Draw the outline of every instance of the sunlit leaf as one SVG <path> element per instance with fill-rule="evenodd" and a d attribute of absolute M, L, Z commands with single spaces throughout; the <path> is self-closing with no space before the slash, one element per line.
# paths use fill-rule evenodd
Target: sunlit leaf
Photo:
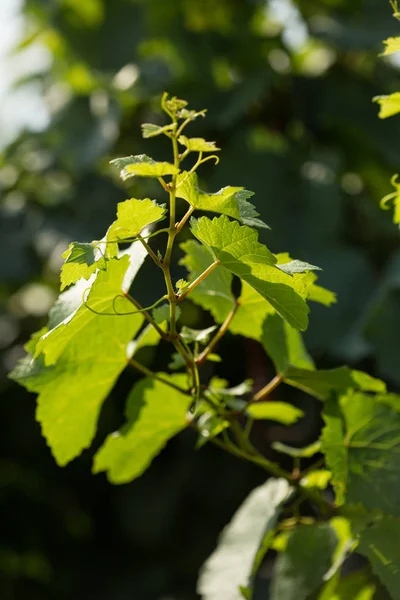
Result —
<path fill-rule="evenodd" d="M 42 353 L 25 361 L 13 372 L 13 377 L 29 390 L 38 393 L 37 419 L 41 424 L 43 433 L 58 463 L 63 466 L 80 454 L 81 451 L 89 446 L 95 434 L 97 422 L 102 404 L 120 374 L 127 364 L 128 345 L 143 323 L 143 318 L 141 314 L 127 316 L 101 316 L 93 314 L 86 307 L 81 307 L 70 319 L 69 323 L 64 322 L 50 332 L 48 345 L 45 337 L 40 340 L 40 351 L 45 352 L 49 366 L 45 366 Z M 120 289 L 129 262 L 128 257 L 109 261 L 109 268 L 105 271 L 100 272 L 92 288 L 94 305 L 105 308 L 111 304 L 111 297 L 106 291 Z M 38 353 L 39 343 L 35 349 Z"/>
<path fill-rule="evenodd" d="M 71 284 L 75 283 L 82 278 L 87 279 L 98 269 L 106 269 L 106 260 L 94 243 L 84 243 L 72 242 L 69 247 L 61 256 L 65 259 L 61 271 L 61 290 Z"/>
<path fill-rule="evenodd" d="M 301 334 L 281 318 L 277 313 L 267 314 L 263 324 L 261 342 L 265 350 L 274 363 L 277 372 L 281 374 L 285 374 L 291 365 L 300 369 L 313 370 L 314 364 L 312 359 L 307 352 Z"/>
<path fill-rule="evenodd" d="M 384 119 L 395 115 L 400 112 L 400 92 L 396 92 L 389 95 L 384 95 L 376 96 L 373 100 L 379 104 L 380 106 L 379 118 Z"/>
<path fill-rule="evenodd" d="M 321 450 L 321 444 L 319 440 L 307 446 L 300 448 L 295 448 L 287 445 L 280 442 L 273 442 L 272 445 L 273 449 L 293 457 L 302 458 L 308 458 L 313 456 Z"/>
<path fill-rule="evenodd" d="M 189 296 L 191 300 L 205 309 L 210 311 L 217 323 L 222 323 L 234 305 L 235 299 L 231 290 L 232 280 L 232 275 L 224 269 L 218 267 L 191 292 Z M 209 252 L 195 240 L 187 240 L 179 246 L 185 252 L 185 256 L 181 259 L 180 264 L 184 265 L 189 273 L 189 280 L 192 281 L 198 277 L 213 262 Z"/>
<path fill-rule="evenodd" d="M 110 161 L 113 166 L 120 170 L 121 177 L 124 181 L 133 176 L 160 177 L 167 175 L 176 175 L 180 170 L 172 164 L 165 162 L 156 162 L 151 158 L 144 154 L 133 156 L 118 158 Z"/>
<path fill-rule="evenodd" d="M 127 401 L 126 414 L 126 422 L 120 430 L 109 435 L 104 444 L 95 456 L 93 469 L 94 473 L 106 471 L 109 480 L 113 483 L 120 484 L 128 482 L 140 476 L 154 458 L 171 438 L 187 426 L 187 411 L 192 401 L 191 396 L 180 392 L 159 381 L 147 378 L 138 382 L 133 388 Z M 186 375 L 175 375 L 171 376 L 160 374 L 167 380 L 181 387 L 186 387 Z"/>
<path fill-rule="evenodd" d="M 148 199 L 140 200 L 133 198 L 117 204 L 117 219 L 111 226 L 109 230 L 109 234 L 110 239 L 115 239 L 119 241 L 128 240 L 135 237 L 146 227 L 151 224 L 159 221 L 165 218 L 166 209 L 164 205 L 158 205 L 155 201 Z"/>
<path fill-rule="evenodd" d="M 325 400 L 329 398 L 332 393 L 339 394 L 343 393 L 350 388 L 374 392 L 384 392 L 387 386 L 380 380 L 374 378 L 363 372 L 352 370 L 348 367 L 341 367 L 329 370 L 313 370 L 297 368 L 293 366 L 289 366 L 285 372 L 284 381 L 289 385 L 296 387 L 321 400 Z"/>
<path fill-rule="evenodd" d="M 249 227 L 259 227 L 269 229 L 267 225 L 258 218 L 259 215 L 254 206 L 247 200 L 255 194 L 241 187 L 228 186 L 215 193 L 207 193 L 200 190 L 198 184 L 197 173 L 182 172 L 178 177 L 177 184 L 177 197 L 185 199 L 193 208 L 204 211 L 214 212 L 227 215 L 238 220 Z"/>
<path fill-rule="evenodd" d="M 221 148 L 216 147 L 214 142 L 209 142 L 202 138 L 189 138 L 184 135 L 181 135 L 178 140 L 180 144 L 186 147 L 190 152 L 194 151 L 195 152 L 212 152 L 219 151 Z"/>
<path fill-rule="evenodd" d="M 307 329 L 309 309 L 305 301 L 293 287 L 297 287 L 296 280 L 276 267 L 276 258 L 266 247 L 258 242 L 258 236 L 256 231 L 250 228 L 231 221 L 225 215 L 211 220 L 204 216 L 200 220 L 191 219 L 191 229 L 196 238 L 203 243 L 215 259 L 219 261 L 220 265 L 245 281 L 265 298 L 277 311 L 286 320 L 295 328 L 302 330 Z"/>
<path fill-rule="evenodd" d="M 249 416 L 254 419 L 263 419 L 276 421 L 286 425 L 291 425 L 304 415 L 303 411 L 292 405 L 284 402 L 274 401 L 268 401 L 266 402 L 259 402 L 251 404 L 248 406 L 246 411 Z"/>
<path fill-rule="evenodd" d="M 385 40 L 384 41 L 385 49 L 383 53 L 382 52 L 382 56 L 389 55 L 394 53 L 400 51 L 400 37 L 392 37 Z"/>

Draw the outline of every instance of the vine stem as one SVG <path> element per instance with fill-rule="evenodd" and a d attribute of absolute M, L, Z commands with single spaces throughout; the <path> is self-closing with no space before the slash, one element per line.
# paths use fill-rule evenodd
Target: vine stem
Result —
<path fill-rule="evenodd" d="M 168 340 L 169 338 L 168 334 L 165 333 L 159 326 L 152 317 L 149 312 L 143 309 L 139 302 L 132 297 L 129 293 L 125 293 L 124 295 L 143 315 L 146 320 L 154 327 L 161 337 L 163 339 Z"/>
<path fill-rule="evenodd" d="M 271 394 L 273 390 L 277 388 L 283 380 L 283 376 L 281 374 L 277 374 L 270 382 L 255 394 L 250 403 L 258 402 L 262 400 Z"/>
<path fill-rule="evenodd" d="M 143 374 L 148 377 L 161 382 L 177 391 L 186 395 L 191 395 L 190 391 L 180 387 L 158 375 L 137 361 L 133 357 L 128 361 L 130 365 Z"/>
<path fill-rule="evenodd" d="M 236 301 L 235 304 L 216 334 L 210 342 L 196 360 L 198 366 L 202 365 L 206 360 L 208 356 L 211 352 L 228 330 L 231 323 L 239 307 L 239 305 Z"/>
<path fill-rule="evenodd" d="M 168 295 L 170 306 L 170 332 L 172 336 L 176 334 L 176 305 L 177 299 L 171 278 L 170 267 L 170 263 L 174 241 L 177 233 L 176 224 L 176 187 L 177 175 L 173 175 L 171 183 L 169 186 L 170 222 L 166 252 L 162 264 Z M 173 147 L 174 161 L 174 166 L 179 170 L 180 162 L 178 144 L 176 135 L 177 119 L 175 115 L 171 115 L 175 128 L 173 135 L 171 137 Z"/>
<path fill-rule="evenodd" d="M 275 477 L 282 477 L 292 484 L 294 483 L 291 474 L 281 469 L 275 464 L 260 456 L 251 454 L 243 450 L 232 444 L 226 444 L 221 440 L 215 437 L 208 440 L 213 443 L 213 444 L 238 457 L 258 465 Z"/>
<path fill-rule="evenodd" d="M 209 267 L 194 280 L 178 298 L 177 301 L 179 303 L 185 299 L 195 287 L 201 283 L 220 263 L 220 260 L 215 260 Z"/>
<path fill-rule="evenodd" d="M 196 209 L 192 206 L 190 206 L 190 207 L 176 227 L 176 231 L 179 233 L 187 221 L 194 211 Z"/>
<path fill-rule="evenodd" d="M 138 239 L 142 244 L 154 262 L 161 268 L 162 268 L 162 264 L 161 262 L 156 255 L 149 245 L 145 240 L 139 233 L 137 236 Z"/>

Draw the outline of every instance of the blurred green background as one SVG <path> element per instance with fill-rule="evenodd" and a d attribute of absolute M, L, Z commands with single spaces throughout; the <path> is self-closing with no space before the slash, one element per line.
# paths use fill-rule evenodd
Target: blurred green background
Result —
<path fill-rule="evenodd" d="M 385 0 L 52 0 L 1 0 L 0 15 L 0 194 L 0 443 L 2 448 L 0 467 L 0 600 L 94 599 L 101 600 L 194 600 L 197 570 L 216 544 L 217 535 L 249 490 L 264 479 L 263 473 L 207 447 L 196 453 L 190 431 L 174 439 L 145 475 L 132 484 L 112 488 L 102 475 L 90 475 L 92 450 L 63 470 L 56 466 L 34 420 L 35 398 L 5 377 L 23 353 L 23 345 L 33 331 L 41 327 L 58 292 L 60 256 L 70 241 L 100 239 L 114 216 L 117 202 L 132 196 L 159 195 L 158 188 L 144 180 L 123 185 L 111 171 L 107 161 L 119 155 L 145 153 L 160 160 L 170 157 L 166 139 L 141 140 L 140 122 L 163 122 L 158 103 L 163 90 L 188 100 L 193 109 L 208 108 L 208 117 L 192 127 L 191 133 L 215 141 L 223 150 L 219 167 L 203 166 L 201 186 L 213 192 L 226 185 L 241 185 L 255 192 L 255 205 L 272 230 L 261 237 L 274 252 L 288 251 L 294 256 L 323 267 L 322 284 L 338 293 L 339 301 L 331 310 L 313 305 L 306 341 L 319 366 L 329 367 L 348 362 L 388 381 L 390 388 L 400 390 L 400 237 L 388 214 L 379 209 L 379 199 L 390 191 L 389 177 L 400 168 L 400 118 L 379 122 L 372 96 L 400 90 L 399 62 L 378 58 L 383 39 L 400 32 Z M 231 335 L 219 347 L 226 364 L 211 368 L 234 384 L 250 376 L 261 387 L 273 373 L 259 346 Z M 302 444 L 314 439 L 320 426 L 317 406 L 297 393 L 289 398 L 308 408 L 308 418 L 287 431 L 263 423 L 255 432 L 256 443 L 267 454 L 273 438 Z M 126 372 L 105 405 L 95 446 L 122 420 L 123 402 L 136 375 Z M 137 281 L 137 298 L 148 304 L 158 297 L 160 284 L 146 268 Z M 210 325 L 210 318 L 189 303 L 182 318 L 190 326 Z M 168 363 L 165 347 L 153 355 L 143 355 L 143 360 L 157 369 Z"/>

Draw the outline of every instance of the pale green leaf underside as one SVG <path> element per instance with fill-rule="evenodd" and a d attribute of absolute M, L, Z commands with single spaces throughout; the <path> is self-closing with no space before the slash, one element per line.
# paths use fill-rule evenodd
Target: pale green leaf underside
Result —
<path fill-rule="evenodd" d="M 198 220 L 192 219 L 191 224 L 191 230 L 195 237 L 206 246 L 215 259 L 219 261 L 221 266 L 245 281 L 266 299 L 284 319 L 296 329 L 306 330 L 308 322 L 308 306 L 297 290 L 304 288 L 298 280 L 283 272 L 276 267 L 276 258 L 266 247 L 258 242 L 257 232 L 250 228 L 231 221 L 225 215 L 211 220 L 204 216 Z"/>
<path fill-rule="evenodd" d="M 155 201 L 148 199 L 141 200 L 133 198 L 117 204 L 117 220 L 111 225 L 108 236 L 113 240 L 122 241 L 136 237 L 143 229 L 151 224 L 162 220 L 165 216 L 166 210 L 164 206 L 158 205 Z"/>
<path fill-rule="evenodd" d="M 259 402 L 249 405 L 246 411 L 251 418 L 256 419 L 261 419 L 277 421 L 285 425 L 291 425 L 304 415 L 303 411 L 292 405 L 284 402 L 274 401 L 269 401 L 267 402 Z"/>
<path fill-rule="evenodd" d="M 304 273 L 309 271 L 322 270 L 318 267 L 303 261 L 297 260 L 290 260 L 289 262 L 283 263 L 277 263 L 277 267 L 287 274 Z"/>
<path fill-rule="evenodd" d="M 331 566 L 333 561 L 333 557 L 338 541 L 335 531 L 329 524 L 315 524 L 307 526 L 300 526 L 293 530 L 289 537 L 286 549 L 279 554 L 274 569 L 274 575 L 271 583 L 270 594 L 271 600 L 308 600 L 311 594 L 322 585 L 324 576 Z"/>
<path fill-rule="evenodd" d="M 156 162 L 151 158 L 144 154 L 133 156 L 115 159 L 109 162 L 118 169 L 120 169 L 121 179 L 126 180 L 131 177 L 135 176 L 160 177 L 167 175 L 174 175 L 179 173 L 179 169 L 172 164 L 165 162 Z"/>
<path fill-rule="evenodd" d="M 198 592 L 204 600 L 244 600 L 239 588 L 251 585 L 251 580 L 253 565 L 264 536 L 275 527 L 281 505 L 288 497 L 291 492 L 289 484 L 284 479 L 270 479 L 267 483 L 253 490 L 236 513 L 230 523 L 222 532 L 217 548 L 202 567 L 198 583 Z"/>
<path fill-rule="evenodd" d="M 383 53 L 382 52 L 382 56 L 389 55 L 394 53 L 400 51 L 400 37 L 392 37 L 385 40 L 384 41 L 385 49 Z"/>
<path fill-rule="evenodd" d="M 221 149 L 215 146 L 215 142 L 209 142 L 202 138 L 189 138 L 183 135 L 181 135 L 178 140 L 180 144 L 186 147 L 189 151 L 202 152 L 213 152 L 218 151 Z"/>
<path fill-rule="evenodd" d="M 87 279 L 98 269 L 106 269 L 106 261 L 95 244 L 87 243 L 72 242 L 66 252 L 62 256 L 65 260 L 61 270 L 60 281 L 61 279 L 61 290 L 70 285 L 75 283 L 82 278 Z"/>
<path fill-rule="evenodd" d="M 207 211 L 223 214 L 238 220 L 249 227 L 258 227 L 270 229 L 262 220 L 258 219 L 259 215 L 255 208 L 248 200 L 254 193 L 239 187 L 228 186 L 215 193 L 209 194 L 201 191 L 198 186 L 197 173 L 182 172 L 178 177 L 177 182 L 177 197 L 185 199 L 192 207 L 198 210 Z"/>
<path fill-rule="evenodd" d="M 380 106 L 379 118 L 384 119 L 395 115 L 400 112 L 400 92 L 396 92 L 389 95 L 384 95 L 376 96 L 374 99 Z"/>
<path fill-rule="evenodd" d="M 183 326 L 180 333 L 181 337 L 185 340 L 186 343 L 190 343 L 195 342 L 200 343 L 204 345 L 208 344 L 211 335 L 217 328 L 217 326 L 212 326 L 205 329 L 200 330 L 196 330 L 188 327 L 187 326 Z"/>
<path fill-rule="evenodd" d="M 149 138 L 157 136 L 162 134 L 169 133 L 173 128 L 173 124 L 169 124 L 164 126 L 160 126 L 153 124 L 149 123 L 145 123 L 141 125 L 143 138 Z"/>
<path fill-rule="evenodd" d="M 322 448 L 326 456 L 327 463 L 333 474 L 333 480 L 340 493 L 340 502 L 345 498 L 348 503 L 356 504 L 360 502 L 369 510 L 379 509 L 400 517 L 400 488 L 398 483 L 400 476 L 400 397 L 395 395 L 369 395 L 358 392 L 350 392 L 336 401 L 332 400 L 327 403 L 323 415 L 326 425 L 322 434 Z"/>
<path fill-rule="evenodd" d="M 385 517 L 363 531 L 360 536 L 360 542 L 357 551 L 367 557 L 370 561 L 374 572 L 386 587 L 390 593 L 392 600 L 400 600 L 400 546 L 399 542 L 400 536 L 400 518 Z"/>
<path fill-rule="evenodd" d="M 112 483 L 119 484 L 128 482 L 140 476 L 146 469 L 154 458 L 171 438 L 187 426 L 186 414 L 191 403 L 191 397 L 180 392 L 159 381 L 146 378 L 139 381 L 133 388 L 127 400 L 126 415 L 126 423 L 119 432 L 115 432 L 107 437 L 106 441 L 95 456 L 93 470 L 94 474 L 106 470 L 108 478 Z M 158 374 L 181 387 L 186 387 L 186 375 L 170 375 Z"/>

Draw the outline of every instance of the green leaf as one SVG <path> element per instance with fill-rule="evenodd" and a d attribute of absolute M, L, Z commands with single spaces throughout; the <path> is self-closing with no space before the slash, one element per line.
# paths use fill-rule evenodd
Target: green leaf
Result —
<path fill-rule="evenodd" d="M 357 549 L 357 552 L 367 557 L 370 561 L 374 572 L 386 587 L 390 593 L 392 600 L 400 600 L 400 519 L 391 517 L 383 517 L 382 519 L 362 531 Z"/>
<path fill-rule="evenodd" d="M 239 307 L 231 323 L 229 329 L 232 333 L 240 335 L 260 341 L 263 334 L 263 325 L 266 318 L 270 315 L 274 315 L 277 313 L 268 301 L 267 301 L 246 282 L 242 280 L 242 285 L 241 294 L 238 300 Z"/>
<path fill-rule="evenodd" d="M 142 134 L 143 138 L 149 138 L 157 136 L 163 134 L 169 133 L 174 127 L 172 123 L 164 126 L 160 126 L 153 124 L 147 123 L 143 123 L 141 126 L 142 130 Z"/>
<path fill-rule="evenodd" d="M 170 307 L 169 303 L 166 303 L 153 309 L 152 314 L 153 318 L 157 324 L 161 324 L 170 321 Z M 175 315 L 177 321 L 181 314 L 181 310 L 179 306 L 176 306 Z"/>
<path fill-rule="evenodd" d="M 324 305 L 328 307 L 337 302 L 336 294 L 333 292 L 318 285 L 314 283 L 317 279 L 317 275 L 311 271 L 307 276 L 308 283 L 307 288 L 308 300 L 316 302 Z"/>
<path fill-rule="evenodd" d="M 106 261 L 101 253 L 94 243 L 84 243 L 72 242 L 67 250 L 61 255 L 65 260 L 61 270 L 61 290 L 70 285 L 77 282 L 81 278 L 87 279 L 98 269 L 106 269 Z"/>
<path fill-rule="evenodd" d="M 212 326 L 208 328 L 202 330 L 198 330 L 192 329 L 184 325 L 181 330 L 180 334 L 186 343 L 198 342 L 204 345 L 207 345 L 210 339 L 211 334 L 217 329 L 217 326 Z"/>
<path fill-rule="evenodd" d="M 339 394 L 343 393 L 350 388 L 357 388 L 365 391 L 378 392 L 383 392 L 387 389 L 385 383 L 366 374 L 346 367 L 340 367 L 335 369 L 312 371 L 308 369 L 302 369 L 289 365 L 284 376 L 285 383 L 302 390 L 320 400 L 327 400 L 332 393 Z"/>
<path fill-rule="evenodd" d="M 214 318 L 217 323 L 222 323 L 235 304 L 235 298 L 231 290 L 232 280 L 232 275 L 224 269 L 218 267 L 190 293 L 190 299 L 212 313 Z M 194 240 L 188 240 L 179 246 L 185 253 L 185 257 L 179 261 L 183 265 L 188 269 L 190 282 L 196 279 L 213 262 L 208 251 Z"/>
<path fill-rule="evenodd" d="M 151 224 L 159 221 L 165 218 L 166 210 L 164 205 L 158 205 L 155 201 L 148 199 L 141 200 L 133 198 L 117 204 L 117 219 L 111 226 L 108 234 L 111 239 L 115 239 L 119 241 L 127 240 L 136 237 L 146 227 Z"/>
<path fill-rule="evenodd" d="M 185 108 L 181 108 L 181 109 L 177 111 L 177 117 L 180 119 L 189 119 L 191 122 L 200 116 L 205 118 L 206 109 L 197 112 L 193 110 L 188 110 Z"/>
<path fill-rule="evenodd" d="M 175 286 L 178 294 L 181 295 L 186 289 L 189 286 L 189 282 L 182 278 L 176 282 Z"/>
<path fill-rule="evenodd" d="M 226 215 L 236 219 L 246 225 L 253 227 L 269 228 L 264 222 L 257 218 L 259 215 L 255 208 L 248 200 L 248 199 L 255 194 L 241 187 L 234 187 L 230 186 L 223 188 L 216 193 L 210 194 L 201 191 L 198 187 L 197 173 L 182 172 L 178 177 L 177 182 L 177 197 L 185 199 L 194 208 L 198 210 L 209 211 Z"/>
<path fill-rule="evenodd" d="M 131 156 L 115 159 L 109 162 L 115 167 L 120 170 L 121 179 L 126 180 L 134 176 L 159 177 L 167 175 L 175 175 L 179 173 L 179 169 L 172 164 L 165 162 L 157 162 L 143 153 L 142 155 Z"/>
<path fill-rule="evenodd" d="M 126 410 L 126 423 L 120 430 L 109 435 L 104 444 L 95 456 L 93 470 L 94 474 L 106 470 L 108 479 L 113 483 L 118 484 L 126 483 L 140 476 L 147 468 L 155 456 L 160 452 L 167 442 L 171 438 L 187 426 L 187 412 L 192 401 L 190 396 L 182 393 L 157 380 L 146 378 L 139 381 L 133 388 L 128 398 Z M 186 375 L 172 375 L 158 374 L 167 380 L 181 387 L 186 385 Z"/>
<path fill-rule="evenodd" d="M 277 373 L 284 375 L 288 372 L 290 366 L 296 367 L 300 369 L 311 370 L 315 368 L 313 360 L 309 355 L 304 345 L 302 337 L 300 333 L 281 318 L 277 313 L 267 314 L 263 324 L 261 342 L 266 352 L 273 362 Z"/>
<path fill-rule="evenodd" d="M 309 474 L 302 478 L 301 482 L 301 486 L 307 488 L 313 488 L 322 489 L 322 490 L 326 489 L 332 477 L 331 471 L 324 469 L 312 471 Z"/>
<path fill-rule="evenodd" d="M 338 503 L 342 503 L 344 499 L 349 503 L 356 504 L 361 502 L 367 510 L 379 509 L 396 516 L 400 516 L 400 489 L 398 483 L 400 475 L 400 464 L 398 458 L 400 451 L 400 397 L 392 394 L 367 395 L 360 392 L 351 391 L 337 400 L 330 400 L 324 408 L 323 417 L 326 424 L 322 434 L 322 447 L 327 463 L 333 474 L 333 482 L 338 495 Z"/>
<path fill-rule="evenodd" d="M 196 444 L 196 448 L 199 449 L 205 445 L 209 440 L 215 437 L 230 426 L 229 421 L 223 420 L 218 416 L 215 413 L 207 412 L 200 416 L 197 422 L 197 426 L 199 431 L 199 436 L 198 440 Z"/>
<path fill-rule="evenodd" d="M 324 405 L 323 417 L 325 425 L 321 435 L 321 448 L 326 457 L 326 462 L 332 473 L 332 482 L 334 486 L 336 495 L 336 504 L 341 505 L 344 503 L 348 476 L 348 470 L 347 451 L 344 442 L 344 424 L 341 412 L 337 401 L 330 400 Z"/>
<path fill-rule="evenodd" d="M 345 576 L 340 580 L 331 580 L 326 584 L 322 593 L 318 598 L 318 600 L 373 600 L 374 598 L 377 600 L 382 600 L 377 596 L 375 594 L 376 586 L 370 579 L 365 569 Z"/>
<path fill-rule="evenodd" d="M 119 259 L 113 259 L 107 262 L 107 271 L 100 271 L 90 289 L 85 304 L 81 304 L 77 310 L 68 316 L 39 340 L 36 348 L 35 355 L 43 352 L 46 365 L 54 364 L 72 338 L 78 334 L 82 337 L 82 344 L 86 341 L 84 337 L 86 329 L 93 321 L 98 329 L 104 327 L 115 318 L 127 321 L 135 315 L 119 316 L 114 317 L 116 308 L 119 313 L 131 313 L 134 308 L 130 302 L 122 296 L 125 275 L 130 263 L 128 256 L 124 256 Z M 96 313 L 105 313 L 100 315 Z"/>
<path fill-rule="evenodd" d="M 245 281 L 265 298 L 277 311 L 286 320 L 295 328 L 302 330 L 307 329 L 309 309 L 305 301 L 298 292 L 297 280 L 276 267 L 276 258 L 266 247 L 258 242 L 258 235 L 256 231 L 246 226 L 241 226 L 236 222 L 231 222 L 225 215 L 211 220 L 206 217 L 191 220 L 191 229 L 194 236 L 202 242 L 213 256 L 228 271 L 238 276 Z"/>
<path fill-rule="evenodd" d="M 172 359 L 168 365 L 168 368 L 173 371 L 178 370 L 185 367 L 186 364 L 184 359 L 182 355 L 181 354 L 176 352 L 177 353 L 173 353 L 171 357 Z"/>
<path fill-rule="evenodd" d="M 252 391 L 252 385 L 253 383 L 251 379 L 247 379 L 239 384 L 233 387 L 229 388 L 227 386 L 227 381 L 223 379 L 217 377 L 213 377 L 210 381 L 209 388 L 211 392 L 221 397 L 231 397 L 242 396 L 247 394 Z"/>
<path fill-rule="evenodd" d="M 138 337 L 129 344 L 127 350 L 127 354 L 128 358 L 133 357 L 141 348 L 146 347 L 153 346 L 157 345 L 160 341 L 161 337 L 158 331 L 150 324 L 142 330 Z M 165 330 L 165 327 L 161 328 Z"/>
<path fill-rule="evenodd" d="M 274 569 L 274 575 L 271 583 L 270 596 L 271 600 L 306 600 L 322 585 L 324 576 L 332 565 L 333 557 L 338 541 L 335 531 L 329 524 L 312 524 L 314 525 L 299 526 L 291 532 L 285 551 L 278 555 Z"/>
<path fill-rule="evenodd" d="M 385 49 L 381 56 L 389 55 L 394 53 L 400 51 L 400 37 L 392 37 L 387 39 L 383 42 L 385 45 Z"/>
<path fill-rule="evenodd" d="M 176 115 L 184 109 L 189 103 L 185 100 L 180 99 L 174 96 L 175 97 L 168 98 L 168 94 L 165 92 L 162 99 L 162 107 L 167 109 L 172 114 Z"/>
<path fill-rule="evenodd" d="M 89 319 L 77 318 L 78 312 L 68 325 L 74 329 L 72 335 L 67 325 L 63 324 L 55 331 L 63 331 L 67 339 L 60 338 L 61 352 L 56 344 L 54 351 L 47 356 L 50 362 L 58 361 L 50 366 L 45 366 L 42 354 L 35 359 L 27 359 L 14 371 L 13 378 L 30 390 L 39 394 L 36 418 L 41 424 L 43 434 L 47 441 L 58 464 L 64 465 L 77 456 L 90 445 L 95 434 L 97 421 L 102 404 L 120 374 L 126 368 L 128 344 L 142 325 L 143 317 L 139 314 L 127 317 L 113 316 L 97 316 L 85 309 L 91 316 Z M 98 294 L 105 285 L 121 285 L 128 259 L 109 262 L 115 264 L 113 268 L 100 273 L 92 289 Z"/>
<path fill-rule="evenodd" d="M 276 401 L 269 401 L 267 402 L 259 402 L 249 405 L 246 412 L 252 419 L 263 419 L 276 421 L 286 425 L 291 425 L 304 415 L 303 411 L 288 403 Z"/>
<path fill-rule="evenodd" d="M 309 271 L 322 270 L 321 268 L 303 261 L 297 260 L 291 260 L 281 264 L 278 260 L 277 267 L 287 274 L 304 273 Z"/>
<path fill-rule="evenodd" d="M 288 446 L 280 442 L 273 442 L 271 445 L 274 450 L 278 451 L 291 456 L 301 458 L 308 457 L 312 457 L 321 450 L 321 444 L 319 440 L 307 446 L 302 448 L 296 448 Z"/>
<path fill-rule="evenodd" d="M 382 95 L 374 97 L 373 101 L 378 103 L 380 106 L 379 118 L 384 119 L 395 115 L 400 112 L 400 92 L 396 92 L 389 95 Z"/>
<path fill-rule="evenodd" d="M 242 600 L 242 594 L 239 587 L 252 586 L 253 565 L 264 537 L 273 531 L 282 505 L 292 492 L 288 483 L 282 479 L 269 479 L 265 484 L 253 490 L 236 513 L 230 523 L 221 534 L 218 547 L 202 567 L 198 583 L 198 592 L 204 600 Z"/>
<path fill-rule="evenodd" d="M 209 142 L 202 138 L 188 138 L 182 134 L 178 139 L 179 143 L 184 146 L 191 152 L 212 152 L 219 151 L 221 148 L 216 147 L 214 142 Z"/>

